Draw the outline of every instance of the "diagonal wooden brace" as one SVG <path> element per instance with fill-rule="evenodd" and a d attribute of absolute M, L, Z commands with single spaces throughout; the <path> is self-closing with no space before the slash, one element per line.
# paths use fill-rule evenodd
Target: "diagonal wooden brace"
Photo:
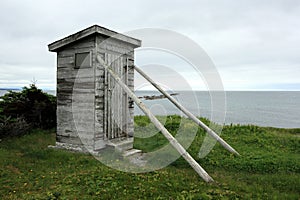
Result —
<path fill-rule="evenodd" d="M 207 182 L 212 182 L 213 180 L 203 168 L 198 164 L 182 146 L 168 131 L 158 120 L 150 111 L 145 105 L 128 87 L 128 86 L 123 83 L 120 77 L 116 74 L 114 72 L 102 59 L 98 54 L 97 56 L 97 60 L 114 79 L 124 90 L 132 99 L 143 112 L 148 116 L 151 121 L 156 127 L 165 137 L 170 143 L 180 154 L 190 165 L 199 175 L 201 178 Z"/>
<path fill-rule="evenodd" d="M 157 84 L 145 73 L 140 69 L 136 66 L 134 66 L 136 71 L 143 77 L 148 81 L 158 90 L 164 95 L 179 109 L 184 113 L 198 125 L 203 128 L 206 132 L 219 142 L 224 148 L 233 153 L 237 155 L 241 155 L 238 152 L 227 143 L 217 134 L 211 129 L 207 126 L 195 116 L 180 104 L 176 99 L 166 92 Z"/>

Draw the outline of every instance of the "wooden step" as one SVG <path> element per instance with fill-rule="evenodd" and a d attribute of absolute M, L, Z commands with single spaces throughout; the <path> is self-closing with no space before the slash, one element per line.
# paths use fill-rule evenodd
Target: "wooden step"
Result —
<path fill-rule="evenodd" d="M 123 152 L 125 151 L 133 148 L 133 137 L 129 138 L 120 138 L 109 140 L 109 142 L 105 145 L 108 147 L 112 148 L 117 151 L 119 152 Z"/>

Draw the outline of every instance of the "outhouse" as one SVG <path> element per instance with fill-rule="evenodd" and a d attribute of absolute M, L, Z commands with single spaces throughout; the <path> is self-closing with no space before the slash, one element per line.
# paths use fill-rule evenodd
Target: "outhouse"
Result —
<path fill-rule="evenodd" d="M 133 92 L 134 88 L 134 49 L 141 46 L 141 41 L 137 39 L 112 31 L 97 25 L 95 25 L 59 40 L 48 45 L 49 51 L 57 53 L 57 125 L 56 146 L 72 149 L 95 151 L 105 148 L 111 140 L 125 140 L 132 141 L 133 131 L 133 121 L 134 113 L 132 100 L 128 97 L 127 93 L 122 90 L 96 59 L 99 55 L 103 60 L 122 80 Z"/>

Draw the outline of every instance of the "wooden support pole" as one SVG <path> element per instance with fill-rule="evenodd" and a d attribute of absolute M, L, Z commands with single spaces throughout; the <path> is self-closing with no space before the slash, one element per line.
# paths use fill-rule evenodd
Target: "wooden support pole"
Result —
<path fill-rule="evenodd" d="M 151 121 L 156 127 L 166 138 L 170 143 L 180 154 L 190 165 L 199 175 L 199 176 L 207 182 L 212 182 L 213 180 L 203 168 L 198 164 L 182 146 L 168 131 L 158 120 L 150 111 L 140 99 L 129 89 L 127 85 L 125 85 L 117 74 L 116 75 L 109 66 L 105 64 L 101 57 L 98 54 L 97 59 L 97 60 L 114 79 L 124 90 L 132 99 L 143 112 L 148 116 Z"/>
<path fill-rule="evenodd" d="M 211 129 L 207 126 L 195 116 L 185 108 L 173 97 L 167 93 L 157 84 L 146 74 L 140 69 L 136 66 L 134 66 L 136 71 L 143 77 L 148 81 L 157 89 L 163 94 L 179 109 L 184 113 L 198 125 L 203 128 L 206 132 L 219 142 L 224 148 L 233 153 L 237 155 L 241 155 L 238 152 L 227 143 L 217 134 Z"/>

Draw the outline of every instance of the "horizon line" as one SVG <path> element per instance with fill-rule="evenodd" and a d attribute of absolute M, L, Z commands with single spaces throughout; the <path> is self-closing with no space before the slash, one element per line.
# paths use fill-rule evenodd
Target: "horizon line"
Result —
<path fill-rule="evenodd" d="M 179 90 L 173 89 L 175 90 L 164 90 L 167 91 L 193 91 L 198 92 L 196 91 L 203 92 L 223 92 L 221 91 L 228 92 L 243 92 L 247 91 L 252 92 L 266 92 L 270 91 L 287 92 L 300 92 L 300 89 L 241 89 L 217 90 L 182 90 L 184 89 Z M 21 90 L 24 88 L 22 87 L 17 87 L 13 88 L 0 88 L 0 90 Z M 56 89 L 52 88 L 39 88 L 39 89 L 52 91 L 56 91 Z M 140 89 L 134 91 L 155 91 L 160 92 L 157 90 L 147 90 L 149 89 L 142 90 L 138 90 Z"/>

